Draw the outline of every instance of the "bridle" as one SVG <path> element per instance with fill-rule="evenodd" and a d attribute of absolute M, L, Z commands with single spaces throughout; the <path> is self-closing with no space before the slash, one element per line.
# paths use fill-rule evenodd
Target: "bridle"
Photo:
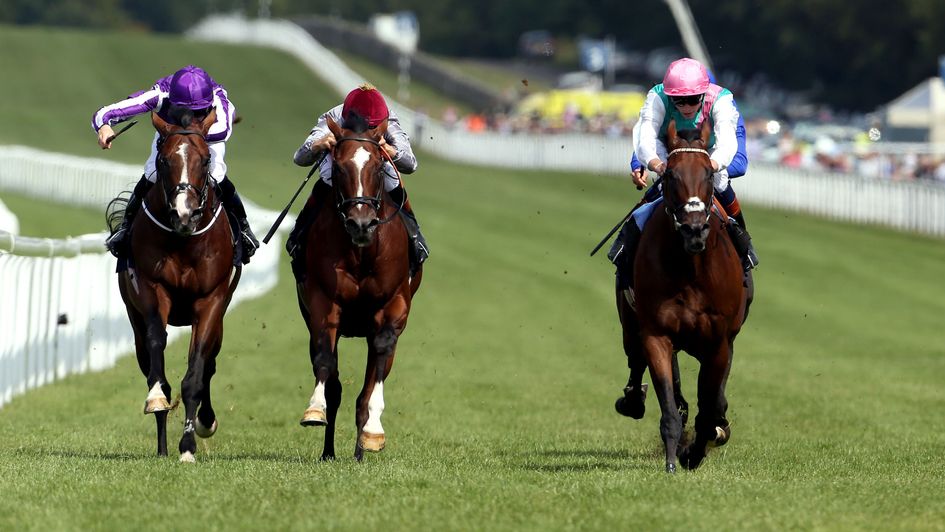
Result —
<path fill-rule="evenodd" d="M 704 209 L 706 217 L 703 223 L 707 223 L 711 215 L 711 204 L 712 198 L 710 194 L 708 206 L 702 202 L 688 201 L 673 208 L 669 207 L 671 202 L 665 195 L 666 188 L 664 183 L 664 198 L 666 205 L 665 209 L 667 214 L 672 218 L 675 229 L 679 229 L 682 224 L 679 220 L 679 215 Z M 672 150 L 667 157 L 667 171 L 669 171 L 668 166 L 669 159 L 677 154 L 684 153 L 699 153 L 705 155 L 706 159 L 710 158 L 707 150 L 698 148 L 683 147 Z M 707 177 L 711 179 L 711 171 Z"/>
<path fill-rule="evenodd" d="M 164 183 L 164 176 L 166 172 L 162 173 L 161 168 L 167 164 L 166 158 L 159 154 L 157 162 L 157 177 L 162 181 L 161 190 L 163 194 L 165 206 L 172 211 L 174 207 L 170 199 L 181 193 L 192 191 L 198 196 L 199 200 L 198 206 L 193 210 L 198 213 L 194 218 L 202 217 L 206 205 L 211 178 L 209 169 L 209 165 L 205 165 L 204 180 L 203 186 L 199 189 L 190 183 L 179 183 L 169 192 Z M 175 135 L 198 135 L 204 139 L 204 134 L 199 131 L 183 129 L 168 133 L 166 136 L 161 136 L 157 142 L 157 149 L 160 154 L 161 147 L 168 138 Z M 222 203 L 217 206 L 210 222 L 204 227 L 187 235 L 196 236 L 205 232 L 214 224 L 222 209 Z M 143 202 L 143 209 L 148 217 L 154 223 L 163 230 L 170 232 L 175 232 L 173 229 L 162 223 L 148 210 L 147 204 Z"/>
<path fill-rule="evenodd" d="M 377 194 L 373 196 L 363 196 L 345 197 L 339 187 L 335 187 L 337 191 L 336 206 L 337 211 L 343 220 L 345 219 L 344 210 L 349 207 L 363 204 L 368 206 L 374 210 L 376 215 L 380 217 L 380 214 L 383 198 L 384 187 L 382 182 L 378 188 Z M 337 140 L 336 147 L 346 141 L 352 141 L 369 143 L 378 147 L 386 160 L 391 161 L 389 156 L 378 141 L 370 138 L 360 137 L 343 137 Z M 395 218 L 402 209 L 406 199 L 398 207 L 396 211 L 388 217 L 378 221 L 378 224 L 386 224 Z M 333 161 L 337 161 L 337 157 L 333 157 Z"/>

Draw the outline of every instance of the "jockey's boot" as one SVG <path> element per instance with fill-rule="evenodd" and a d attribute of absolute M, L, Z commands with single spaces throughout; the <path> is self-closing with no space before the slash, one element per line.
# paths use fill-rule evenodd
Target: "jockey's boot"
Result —
<path fill-rule="evenodd" d="M 231 181 L 227 176 L 219 182 L 219 186 L 222 193 L 221 201 L 226 211 L 231 214 L 237 221 L 241 235 L 242 255 L 242 260 L 243 264 L 248 264 L 251 258 L 260 245 L 255 236 L 247 219 L 245 208 L 240 197 Z"/>
<path fill-rule="evenodd" d="M 317 217 L 322 202 L 331 192 L 331 186 L 319 178 L 313 187 L 312 191 L 302 209 L 296 218 L 295 224 L 286 241 L 285 248 L 290 257 L 296 259 L 304 245 L 304 238 L 300 238 L 307 230 L 310 225 Z"/>
<path fill-rule="evenodd" d="M 410 259 L 410 274 L 412 278 L 419 270 L 424 261 L 429 257 L 429 249 L 425 240 L 420 230 L 418 223 L 404 189 L 401 185 L 388 192 L 396 206 L 401 206 L 400 213 L 405 225 L 410 243 L 409 249 Z"/>
<path fill-rule="evenodd" d="M 616 267 L 616 288 L 619 290 L 625 290 L 631 287 L 633 283 L 633 264 L 641 233 L 634 218 L 630 218 L 623 226 L 608 253 L 608 257 Z"/>
<path fill-rule="evenodd" d="M 110 253 L 117 258 L 127 256 L 130 249 L 130 228 L 133 221 L 142 204 L 143 199 L 153 185 L 145 176 L 142 176 L 136 185 L 129 199 L 124 211 L 124 215 L 120 225 L 106 240 L 105 244 Z"/>
<path fill-rule="evenodd" d="M 759 264 L 759 260 L 756 254 L 752 244 L 751 238 L 746 228 L 743 213 L 739 213 L 731 217 L 730 223 L 726 224 L 730 236 L 738 254 L 742 259 L 743 268 L 746 272 L 754 268 Z M 731 223 L 732 220 L 737 223 Z"/>

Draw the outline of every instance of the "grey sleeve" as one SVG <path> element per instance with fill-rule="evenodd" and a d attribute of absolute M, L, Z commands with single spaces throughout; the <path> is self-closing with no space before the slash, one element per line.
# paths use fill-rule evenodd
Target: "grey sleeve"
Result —
<path fill-rule="evenodd" d="M 400 125 L 398 117 L 392 115 L 389 119 L 387 131 L 385 135 L 385 140 L 396 148 L 397 153 L 393 160 L 397 168 L 401 173 L 410 174 L 416 171 L 418 166 L 417 160 L 412 150 L 409 137 Z"/>

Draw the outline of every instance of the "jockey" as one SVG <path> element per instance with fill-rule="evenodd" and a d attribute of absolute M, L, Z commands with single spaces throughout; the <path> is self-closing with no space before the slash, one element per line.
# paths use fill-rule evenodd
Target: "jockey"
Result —
<path fill-rule="evenodd" d="M 224 160 L 225 143 L 231 137 L 235 108 L 228 98 L 225 88 L 210 77 L 203 69 L 192 65 L 182 68 L 172 75 L 158 79 L 150 89 L 134 93 L 125 99 L 101 108 L 92 117 L 92 127 L 97 132 L 99 145 L 105 150 L 112 146 L 107 140 L 114 133 L 111 126 L 144 112 L 153 111 L 169 123 L 186 127 L 193 121 L 203 120 L 212 110 L 216 110 L 216 121 L 210 128 L 206 139 L 210 152 L 210 177 L 219 187 L 222 205 L 238 223 L 241 234 L 243 263 L 247 263 L 259 245 L 247 219 L 244 206 L 227 173 L 227 166 Z M 126 255 L 129 250 L 129 228 L 145 196 L 157 179 L 156 165 L 157 147 L 160 135 L 156 133 L 152 142 L 151 153 L 145 164 L 144 173 L 129 199 L 121 225 L 106 241 L 106 245 L 114 256 Z"/>
<path fill-rule="evenodd" d="M 312 166 L 325 150 L 329 154 L 322 160 L 319 169 L 321 178 L 314 186 L 310 197 L 296 219 L 296 224 L 286 242 L 286 249 L 293 258 L 305 256 L 300 253 L 305 242 L 299 237 L 315 219 L 323 197 L 330 197 L 333 162 L 330 152 L 338 142 L 327 126 L 328 117 L 344 128 L 349 118 L 355 115 L 367 120 L 369 128 L 373 129 L 385 121 L 389 123 L 380 144 L 394 163 L 384 162 L 385 188 L 394 204 L 404 206 L 401 210 L 411 244 L 411 273 L 415 273 L 430 253 L 397 172 L 410 174 L 416 171 L 418 164 L 413 152 L 408 135 L 402 128 L 395 112 L 389 109 L 381 93 L 370 84 L 362 84 L 347 95 L 343 103 L 322 114 L 308 136 L 294 155 L 294 162 L 300 166 Z"/>
<path fill-rule="evenodd" d="M 748 163 L 745 142 L 744 124 L 729 90 L 713 83 L 706 68 L 695 59 L 683 58 L 672 63 L 668 68 L 662 84 L 655 85 L 648 93 L 633 134 L 634 152 L 631 164 L 633 182 L 639 186 L 647 186 L 645 171 L 640 161 L 647 161 L 647 168 L 661 176 L 665 170 L 668 152 L 663 141 L 670 121 L 675 119 L 677 129 L 697 128 L 708 119 L 713 131 L 709 148 L 715 193 L 726 212 L 737 224 L 728 224 L 729 231 L 746 271 L 755 267 L 759 262 L 746 229 L 744 217 L 729 179 L 745 175 Z M 652 211 L 662 200 L 659 187 L 652 187 L 633 214 L 633 223 L 625 223 L 608 256 L 617 267 L 617 288 L 626 289 L 632 281 L 632 263 L 642 230 Z"/>

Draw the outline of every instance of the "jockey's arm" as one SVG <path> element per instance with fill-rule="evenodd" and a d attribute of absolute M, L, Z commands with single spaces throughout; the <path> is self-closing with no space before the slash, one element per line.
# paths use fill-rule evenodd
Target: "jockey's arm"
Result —
<path fill-rule="evenodd" d="M 124 121 L 139 114 L 155 109 L 160 97 L 160 90 L 157 86 L 153 86 L 149 90 L 137 92 L 124 99 L 101 108 L 93 114 L 91 124 L 98 137 L 99 145 L 104 148 L 110 147 L 105 141 L 113 132 L 110 126 Z"/>
<path fill-rule="evenodd" d="M 739 120 L 739 114 L 735 106 L 732 94 L 726 94 L 716 101 L 712 108 L 714 123 L 715 144 L 711 151 L 710 155 L 715 171 L 726 171 L 735 157 L 739 147 L 736 132 Z"/>
<path fill-rule="evenodd" d="M 746 139 L 747 137 L 743 117 L 739 114 L 738 123 L 736 129 L 736 135 L 738 148 L 735 155 L 727 169 L 729 178 L 734 178 L 742 176 L 746 174 L 748 166 L 748 161 Z"/>
<path fill-rule="evenodd" d="M 640 118 L 634 129 L 635 154 L 640 162 L 645 161 L 648 169 L 659 172 L 665 167 L 664 162 L 667 156 L 665 147 L 658 137 L 660 128 L 665 115 L 665 109 L 661 100 L 656 91 L 651 89 L 648 93 L 640 113 Z"/>
<path fill-rule="evenodd" d="M 219 87 L 214 92 L 213 106 L 216 113 L 216 119 L 209 129 L 206 139 L 208 143 L 220 142 L 224 142 L 228 140 L 232 134 L 233 118 L 236 113 L 235 107 L 229 100 L 225 89 Z"/>
<path fill-rule="evenodd" d="M 385 136 L 385 140 L 396 149 L 396 155 L 392 155 L 392 159 L 398 170 L 404 174 L 410 174 L 416 171 L 418 164 L 417 160 L 412 150 L 409 137 L 400 124 L 399 120 L 395 114 L 391 112 L 388 122 L 388 127 Z"/>
<path fill-rule="evenodd" d="M 327 118 L 332 118 L 336 123 L 340 123 L 342 106 L 339 105 L 320 116 L 317 122 L 306 139 L 294 154 L 293 161 L 300 166 L 312 166 L 324 150 L 330 150 L 336 143 L 334 136 L 329 129 L 327 123 Z"/>

